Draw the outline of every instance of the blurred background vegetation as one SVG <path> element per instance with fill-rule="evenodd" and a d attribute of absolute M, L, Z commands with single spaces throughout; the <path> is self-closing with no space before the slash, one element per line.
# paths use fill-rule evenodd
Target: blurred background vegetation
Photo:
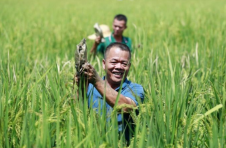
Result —
<path fill-rule="evenodd" d="M 199 0 L 171 0 L 167 1 L 161 0 L 100 0 L 96 1 L 86 0 L 68 0 L 64 1 L 54 0 L 43 1 L 13 0 L 0 0 L 0 7 L 0 138 L 0 147 L 105 147 L 121 147 L 125 146 L 122 139 L 117 137 L 117 126 L 114 120 L 109 124 L 110 130 L 106 131 L 104 127 L 105 118 L 98 116 L 81 103 L 74 103 L 73 99 L 75 94 L 72 90 L 72 81 L 74 73 L 74 53 L 77 45 L 81 40 L 94 32 L 93 26 L 96 22 L 112 26 L 113 17 L 120 12 L 128 17 L 128 27 L 125 32 L 125 36 L 131 37 L 133 44 L 132 66 L 128 78 L 132 81 L 143 85 L 146 91 L 145 103 L 140 106 L 140 115 L 136 117 L 137 129 L 130 147 L 225 147 L 225 117 L 226 79 L 225 75 L 226 69 L 226 36 L 225 32 L 226 24 L 226 2 L 222 0 L 209 0 L 205 1 Z M 100 75 L 104 75 L 101 64 L 102 56 L 94 58 L 90 56 L 89 60 L 95 67 Z M 92 47 L 93 41 L 87 40 L 88 49 Z"/>

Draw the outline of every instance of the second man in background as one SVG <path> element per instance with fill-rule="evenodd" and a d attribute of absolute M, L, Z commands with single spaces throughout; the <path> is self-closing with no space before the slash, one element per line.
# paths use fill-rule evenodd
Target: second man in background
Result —
<path fill-rule="evenodd" d="M 104 38 L 105 41 L 103 42 L 101 42 L 101 37 L 97 36 L 95 39 L 95 41 L 92 48 L 91 49 L 91 53 L 93 54 L 97 54 L 95 53 L 100 52 L 103 56 L 105 51 L 107 46 L 111 43 L 116 42 L 120 42 L 126 44 L 132 51 L 132 46 L 131 39 L 127 37 L 124 37 L 123 34 L 124 31 L 127 27 L 127 18 L 126 16 L 122 14 L 119 14 L 115 16 L 113 22 L 113 32 Z M 107 29 L 106 27 L 102 29 Z M 104 33 L 104 30 L 103 31 Z"/>

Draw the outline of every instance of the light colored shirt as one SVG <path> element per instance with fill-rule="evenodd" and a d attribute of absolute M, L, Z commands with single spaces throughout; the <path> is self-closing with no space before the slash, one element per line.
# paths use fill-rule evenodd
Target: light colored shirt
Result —
<path fill-rule="evenodd" d="M 93 109 L 96 110 L 97 113 L 103 114 L 102 110 L 106 109 L 106 113 L 108 119 L 113 109 L 106 101 L 104 105 L 104 102 L 103 97 L 98 91 L 92 84 L 89 84 L 87 93 L 88 101 L 88 107 Z M 124 96 L 129 98 L 133 100 L 138 107 L 139 103 L 140 102 L 142 103 L 144 99 L 144 90 L 142 86 L 138 84 L 132 82 L 126 79 L 125 80 L 122 85 L 121 94 Z M 117 118 L 118 122 L 118 127 L 119 127 L 118 131 L 120 132 L 120 131 L 124 130 L 122 124 L 127 122 L 122 120 L 129 120 L 127 119 L 126 119 L 128 116 L 127 117 L 123 119 L 122 118 L 122 114 L 118 114 Z M 119 86 L 118 88 L 114 89 L 118 92 L 119 92 L 120 88 Z"/>

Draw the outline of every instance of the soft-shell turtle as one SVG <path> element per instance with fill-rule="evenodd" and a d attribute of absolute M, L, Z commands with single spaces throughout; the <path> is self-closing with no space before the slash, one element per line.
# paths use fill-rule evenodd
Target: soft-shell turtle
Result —
<path fill-rule="evenodd" d="M 87 61 L 87 50 L 86 41 L 84 38 L 77 46 L 77 48 L 75 52 L 75 61 L 76 75 L 79 76 L 83 71 L 82 65 L 86 63 Z"/>
<path fill-rule="evenodd" d="M 76 72 L 74 76 L 73 83 L 73 89 L 74 91 L 74 86 L 76 77 L 80 78 L 82 71 L 83 73 L 83 67 L 82 69 L 83 63 L 84 65 L 87 61 L 87 50 L 86 41 L 87 40 L 83 39 L 82 40 L 77 46 L 77 48 L 75 52 L 75 64 Z"/>

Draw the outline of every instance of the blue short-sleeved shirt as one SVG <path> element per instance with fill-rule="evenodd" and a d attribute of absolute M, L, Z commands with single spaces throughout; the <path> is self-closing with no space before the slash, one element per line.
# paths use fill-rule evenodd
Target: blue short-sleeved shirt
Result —
<path fill-rule="evenodd" d="M 95 87 L 91 84 L 89 84 L 87 93 L 88 99 L 88 107 L 91 108 L 91 107 L 97 111 L 97 112 L 102 113 L 104 107 L 106 106 L 106 114 L 109 118 L 111 113 L 111 112 L 113 109 L 106 101 L 104 105 L 104 101 L 103 98 L 101 95 Z M 121 95 L 122 93 L 122 95 L 131 99 L 135 102 L 138 107 L 138 102 L 143 102 L 144 98 L 144 90 L 142 86 L 138 84 L 132 82 L 126 79 L 125 80 L 122 85 Z M 126 119 L 122 119 L 122 115 L 120 114 L 119 113 L 117 117 L 118 123 L 119 131 L 123 131 L 122 126 L 123 120 L 127 120 Z M 120 87 L 119 87 L 114 90 L 119 91 L 120 89 Z M 139 99 L 141 100 L 138 100 Z"/>
<path fill-rule="evenodd" d="M 105 40 L 105 41 L 100 43 L 97 47 L 97 51 L 101 53 L 102 53 L 103 56 L 107 46 L 111 43 L 116 42 L 116 41 L 112 34 L 109 36 L 104 38 Z M 126 37 L 123 36 L 122 39 L 122 43 L 126 44 L 129 48 L 132 52 L 132 43 L 130 38 Z"/>

